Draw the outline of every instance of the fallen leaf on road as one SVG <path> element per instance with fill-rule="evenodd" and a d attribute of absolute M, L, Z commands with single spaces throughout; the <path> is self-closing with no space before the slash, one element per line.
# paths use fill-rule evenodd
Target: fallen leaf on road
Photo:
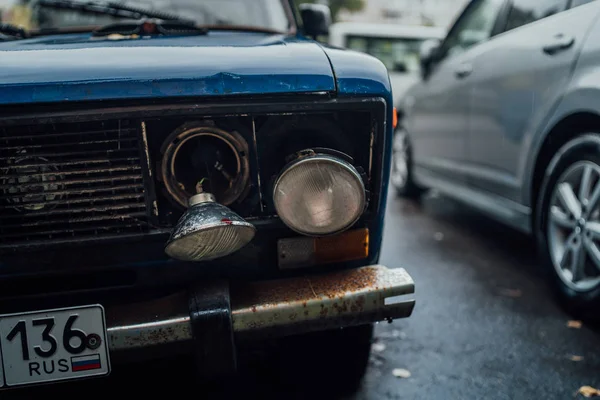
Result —
<path fill-rule="evenodd" d="M 376 342 L 378 343 L 373 343 L 372 347 L 373 351 L 378 352 L 382 352 L 386 349 L 386 345 L 384 343 Z"/>
<path fill-rule="evenodd" d="M 522 296 L 522 291 L 519 289 L 508 289 L 504 288 L 506 289 L 500 289 L 499 294 L 500 292 L 500 295 L 513 298 L 517 298 Z"/>
<path fill-rule="evenodd" d="M 573 355 L 568 358 L 572 361 L 578 362 L 583 360 L 585 358 L 582 356 L 577 355 Z"/>
<path fill-rule="evenodd" d="M 394 368 L 392 372 L 393 376 L 394 376 L 398 378 L 409 378 L 411 375 L 410 371 L 400 368 L 396 368 L 395 370 Z"/>
<path fill-rule="evenodd" d="M 579 329 L 582 327 L 582 322 L 577 320 L 570 320 L 569 322 L 568 320 L 567 326 L 568 328 Z"/>
<path fill-rule="evenodd" d="M 584 386 L 580 388 L 579 389 L 575 395 L 580 394 L 587 398 L 600 396 L 600 391 L 597 389 L 590 386 Z"/>

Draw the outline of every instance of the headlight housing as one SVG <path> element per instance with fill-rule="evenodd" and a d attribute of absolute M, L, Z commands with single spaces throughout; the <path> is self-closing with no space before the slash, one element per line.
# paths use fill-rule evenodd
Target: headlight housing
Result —
<path fill-rule="evenodd" d="M 366 206 L 366 190 L 360 174 L 352 164 L 340 158 L 327 154 L 317 154 L 313 152 L 312 155 L 302 156 L 289 164 L 285 167 L 275 182 L 273 196 L 274 204 L 277 212 L 282 221 L 291 229 L 301 234 L 311 236 L 326 236 L 342 232 L 349 228 L 360 218 Z"/>

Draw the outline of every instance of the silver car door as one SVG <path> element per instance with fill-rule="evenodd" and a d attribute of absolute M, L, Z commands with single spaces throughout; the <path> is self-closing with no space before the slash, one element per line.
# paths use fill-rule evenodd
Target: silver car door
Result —
<path fill-rule="evenodd" d="M 468 123 L 467 114 L 469 105 L 468 88 L 468 77 L 471 71 L 467 61 L 471 59 L 470 53 L 472 49 L 489 38 L 497 20 L 499 12 L 505 0 L 477 0 L 469 4 L 437 51 L 430 71 L 416 90 L 412 91 L 411 98 L 406 99 L 410 106 L 407 130 L 413 145 L 413 156 L 416 174 L 423 176 L 429 174 L 459 183 L 467 183 L 459 167 L 465 160 Z"/>
<path fill-rule="evenodd" d="M 479 47 L 470 60 L 473 71 L 469 80 L 470 106 L 468 149 L 468 160 L 464 169 L 468 177 L 470 185 L 521 204 L 521 187 L 524 180 L 524 167 L 529 156 L 528 145 L 535 130 L 549 115 L 559 100 L 568 82 L 580 48 L 588 31 L 600 10 L 600 2 L 581 6 L 564 12 L 569 0 L 514 0 L 507 17 L 506 31 Z"/>

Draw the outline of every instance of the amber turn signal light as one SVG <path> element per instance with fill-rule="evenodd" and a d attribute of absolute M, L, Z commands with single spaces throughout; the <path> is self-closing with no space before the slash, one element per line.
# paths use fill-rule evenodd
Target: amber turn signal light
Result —
<path fill-rule="evenodd" d="M 281 269 L 301 268 L 324 264 L 350 261 L 363 259 L 368 257 L 369 251 L 369 232 L 367 228 L 347 231 L 338 235 L 318 238 L 303 237 L 284 239 L 278 241 L 278 262 Z"/>
<path fill-rule="evenodd" d="M 398 118 L 397 109 L 395 106 L 393 109 L 393 127 L 395 130 L 398 124 Z"/>

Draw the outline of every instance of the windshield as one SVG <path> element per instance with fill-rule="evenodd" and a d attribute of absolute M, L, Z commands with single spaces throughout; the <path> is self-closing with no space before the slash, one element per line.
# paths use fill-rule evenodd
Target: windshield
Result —
<path fill-rule="evenodd" d="M 286 9 L 285 2 L 281 0 L 132 0 L 122 0 L 118 4 L 141 8 L 148 10 L 166 12 L 180 16 L 186 19 L 193 19 L 199 25 L 245 27 L 271 30 L 281 32 L 286 32 L 294 25 Z M 61 9 L 53 9 L 36 4 L 36 0 L 0 0 L 0 20 L 5 23 L 20 25 L 28 29 L 43 29 L 68 28 L 105 25 L 119 20 L 119 18 L 108 15 L 91 14 L 80 11 Z M 109 0 L 98 0 L 97 3 L 110 4 Z"/>
<path fill-rule="evenodd" d="M 357 36 L 348 36 L 346 46 L 350 49 L 367 53 L 377 58 L 383 62 L 389 71 L 398 73 L 417 74 L 420 70 L 419 54 L 421 44 L 427 39 L 373 37 Z"/>

